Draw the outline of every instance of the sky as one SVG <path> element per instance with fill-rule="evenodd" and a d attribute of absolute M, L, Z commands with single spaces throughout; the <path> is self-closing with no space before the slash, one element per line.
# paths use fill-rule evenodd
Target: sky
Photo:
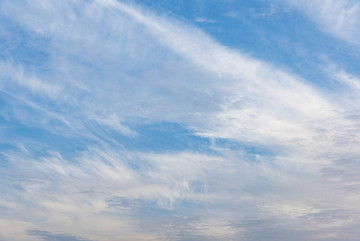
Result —
<path fill-rule="evenodd" d="M 178 240 L 305 241 L 356 241 L 360 234 L 360 2 L 356 0 L 245 0 L 14 0 L 0 0 L 0 241 L 42 241 Z"/>

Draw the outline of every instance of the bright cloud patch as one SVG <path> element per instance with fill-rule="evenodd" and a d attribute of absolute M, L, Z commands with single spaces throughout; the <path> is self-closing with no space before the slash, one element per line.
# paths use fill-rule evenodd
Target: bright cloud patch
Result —
<path fill-rule="evenodd" d="M 343 1 L 329 0 L 324 0 L 316 1 L 306 0 L 302 1 L 296 0 L 284 0 L 287 2 L 303 11 L 307 14 L 318 23 L 321 28 L 337 37 L 358 45 L 360 44 L 360 34 L 359 30 L 360 26 L 360 4 L 358 1 L 350 0 Z"/>
<path fill-rule="evenodd" d="M 358 240 L 360 225 L 360 198 L 359 159 L 360 155 L 359 76 L 352 63 L 359 63 L 358 50 L 348 45 L 331 49 L 339 40 L 320 46 L 312 43 L 331 39 L 309 25 L 286 25 L 301 20 L 303 16 L 289 14 L 287 7 L 253 0 L 247 3 L 187 2 L 170 4 L 160 1 L 139 3 L 126 1 L 105 0 L 89 1 L 1 1 L 0 9 L 0 240 L 333 240 Z M 347 42 L 357 43 L 356 21 L 359 6 L 352 2 L 336 3 L 328 0 L 324 5 L 286 1 L 306 11 L 312 19 L 327 27 L 327 31 Z M 230 42 L 231 31 L 244 31 L 243 43 Z M 263 56 L 260 46 L 274 46 Z M 321 7 L 321 15 L 313 17 L 312 12 Z M 311 36 L 313 42 L 300 36 Z M 333 19 L 340 12 L 344 14 Z"/>

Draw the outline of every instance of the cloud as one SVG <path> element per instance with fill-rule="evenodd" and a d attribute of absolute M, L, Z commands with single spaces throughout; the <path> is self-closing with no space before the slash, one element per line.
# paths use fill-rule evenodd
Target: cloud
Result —
<path fill-rule="evenodd" d="M 348 73 L 343 70 L 339 70 L 333 74 L 335 79 L 346 85 L 352 89 L 356 91 L 359 91 L 360 89 L 360 79 L 357 77 Z"/>
<path fill-rule="evenodd" d="M 312 1 L 310 0 L 301 1 L 295 0 L 286 0 L 286 2 L 304 12 L 317 23 L 321 29 L 333 35 L 334 36 L 351 43 L 358 45 L 360 44 L 359 21 L 360 23 L 360 6 L 359 2 L 352 0 L 339 1 L 331 0 Z"/>
<path fill-rule="evenodd" d="M 0 231 L 0 240 L 13 240 L 17 241 L 26 240 L 32 241 L 33 240 L 37 240 L 37 239 L 28 235 L 27 230 L 31 229 L 33 226 L 31 223 L 8 218 L 3 218 L 1 219 L 0 220 L 0 225 L 2 229 Z"/>
<path fill-rule="evenodd" d="M 62 81 L 73 96 L 78 96 L 62 103 L 68 105 L 72 113 L 64 112 L 76 128 L 84 128 L 78 121 L 80 116 L 111 127 L 123 133 L 130 133 L 122 123 L 128 118 L 139 117 L 153 120 L 182 122 L 203 135 L 225 138 L 235 138 L 242 141 L 261 142 L 277 141 L 282 143 L 300 138 L 306 127 L 299 125 L 300 120 L 329 118 L 333 114 L 329 105 L 316 91 L 303 84 L 300 78 L 293 76 L 264 63 L 222 46 L 197 29 L 148 14 L 143 14 L 136 9 L 118 2 L 101 1 L 97 2 L 111 9 L 96 8 L 96 3 L 89 4 L 87 8 L 90 13 L 103 20 L 105 11 L 111 11 L 112 23 L 108 28 L 101 29 L 113 34 L 113 38 L 104 39 L 100 29 L 89 32 L 83 21 L 95 21 L 89 15 L 67 25 L 70 31 L 51 27 L 71 20 L 66 16 L 59 16 L 47 25 L 45 21 L 40 21 L 42 14 L 27 17 L 36 23 L 41 22 L 34 31 L 39 31 L 39 27 L 44 27 L 40 32 L 52 37 L 57 49 L 62 49 L 60 56 L 54 55 L 54 62 L 60 62 L 64 65 L 49 66 L 55 70 L 69 69 L 50 78 L 59 80 L 69 71 L 76 75 L 69 78 L 76 79 L 87 91 L 78 88 L 69 80 Z M 130 41 L 118 34 L 122 32 L 141 41 Z M 28 9 L 36 9 L 31 11 L 40 11 L 38 5 L 30 5 Z M 83 32 L 80 39 L 77 33 L 71 32 L 72 28 Z M 126 26 L 116 27 L 126 20 L 130 24 Z M 141 43 L 145 35 L 147 40 L 146 46 Z M 127 59 L 128 67 L 123 65 L 122 59 Z M 154 70 L 152 63 L 163 68 Z M 74 53 L 82 61 L 73 60 Z M 90 61 L 92 68 L 82 62 Z M 33 26 L 32 21 L 27 21 L 23 23 Z M 134 72 L 138 73 L 136 77 L 129 74 Z M 142 65 L 136 65 L 137 61 L 142 61 Z M 119 90 L 123 90 L 121 96 L 117 94 Z M 101 46 L 97 43 L 108 43 Z M 97 53 L 100 48 L 103 53 Z M 100 77 L 99 72 L 105 73 Z M 106 103 L 113 103 L 111 107 Z M 135 28 L 141 32 L 136 33 Z M 106 81 L 99 80 L 104 77 Z"/>
<path fill-rule="evenodd" d="M 2 198 L 1 208 L 14 212 L 16 218 L 21 219 L 31 215 L 32 230 L 42 229 L 47 231 L 39 233 L 30 232 L 30 234 L 45 237 L 56 237 L 48 232 L 57 232 L 76 233 L 81 236 L 96 240 L 111 240 L 115 238 L 120 240 L 139 239 L 147 238 L 157 240 L 162 235 L 166 235 L 166 230 L 160 229 L 152 237 L 153 229 L 140 231 L 141 226 L 148 227 L 157 215 L 162 212 L 170 212 L 169 215 L 176 219 L 176 214 L 171 214 L 177 207 L 181 208 L 181 200 L 191 200 L 199 195 L 202 200 L 206 195 L 206 188 L 202 187 L 207 178 L 205 174 L 215 173 L 221 169 L 223 173 L 225 170 L 219 158 L 202 155 L 186 153 L 163 155 L 142 153 L 121 153 L 111 150 L 92 149 L 83 153 L 74 160 L 66 160 L 58 153 L 53 152 L 39 161 L 30 157 L 15 153 L 7 156 L 12 173 L 6 173 L 6 169 L 1 169 L 3 184 L 0 192 L 9 194 Z M 133 169 L 132 164 L 137 161 L 141 161 L 141 169 Z M 161 219 L 154 222 L 162 227 L 167 222 Z M 133 214 L 136 218 L 131 222 L 127 221 Z M 11 189 L 13 185 L 18 186 L 18 190 Z M 204 161 L 209 168 L 203 169 Z M 14 178 L 20 175 L 24 178 Z M 146 212 L 151 214 L 148 218 Z M 64 236 L 59 234 L 58 238 Z M 23 196 L 21 200 L 17 198 Z M 12 203 L 17 203 L 15 207 Z M 51 216 L 51 220 L 46 219 Z M 177 227 L 173 227 L 174 232 Z M 210 186 L 212 181 L 209 179 Z"/>
<path fill-rule="evenodd" d="M 255 141 L 267 140 L 266 136 L 283 141 L 287 138 L 299 138 L 291 135 L 304 132 L 299 125 L 299 118 L 328 118 L 332 115 L 329 104 L 314 90 L 304 85 L 298 77 L 292 76 L 279 70 L 274 70 L 272 66 L 221 46 L 199 31 L 177 24 L 163 21 L 154 16 L 142 15 L 134 9 L 117 2 L 112 2 L 109 6 L 114 7 L 128 14 L 149 28 L 151 34 L 163 44 L 181 55 L 189 61 L 217 75 L 217 83 L 221 84 L 221 96 L 228 96 L 213 104 L 220 107 L 223 111 L 215 112 L 205 124 L 207 130 L 212 129 L 219 129 L 215 136 L 227 138 L 232 138 L 237 128 L 234 123 L 242 130 L 247 129 L 250 133 L 238 133 L 237 137 L 241 136 L 248 141 L 244 138 L 262 136 Z M 291 124 L 292 119 L 286 119 L 287 114 L 292 116 L 297 115 L 296 123 Z M 223 126 L 231 127 L 231 131 L 224 130 Z M 270 133 L 263 133 L 267 130 L 275 130 Z M 301 128 L 294 131 L 291 126 Z M 275 111 L 276 106 L 282 106 L 279 110 Z M 210 82 L 206 84 L 211 86 L 215 83 Z M 256 133 L 263 128 L 264 132 Z M 283 127 L 288 126 L 288 131 Z M 109 1 L 101 3 L 109 4 Z M 209 127 L 209 123 L 215 125 Z M 231 136 L 225 135 L 231 132 Z M 260 118 L 259 113 L 264 116 Z M 194 42 L 193 39 L 200 39 Z M 160 26 L 159 22 L 164 22 Z M 266 111 L 271 109 L 271 113 Z M 253 122 L 254 118 L 258 122 Z M 231 124 L 229 120 L 234 120 Z M 277 137 L 275 133 L 280 133 Z"/>
<path fill-rule="evenodd" d="M 197 22 L 200 23 L 211 24 L 216 22 L 215 20 L 204 18 L 198 17 L 194 19 L 196 23 Z"/>
<path fill-rule="evenodd" d="M 277 230 L 279 225 L 290 233 L 295 232 L 300 226 L 304 233 L 302 237 L 308 237 L 308 232 L 317 232 L 313 240 L 327 240 L 318 236 L 330 232 L 337 236 L 343 228 L 358 224 L 358 198 L 356 193 L 350 193 L 340 185 L 341 190 L 334 197 L 333 183 L 328 185 L 319 180 L 318 173 L 311 174 L 307 171 L 291 169 L 287 170 L 283 167 L 274 168 L 268 158 L 257 163 L 234 151 L 229 151 L 227 155 L 208 155 L 186 152 L 162 154 L 145 153 L 92 148 L 68 160 L 55 151 L 41 157 L 17 153 L 8 154 L 6 158 L 9 162 L 6 168 L 1 167 L 2 185 L 0 191 L 7 194 L 2 197 L 1 208 L 8 211 L 4 218 L 12 213 L 13 218 L 20 220 L 30 216 L 31 225 L 19 232 L 26 233 L 26 230 L 45 230 L 43 234 L 65 233 L 93 240 L 111 240 L 115 238 L 122 240 L 145 238 L 151 240 L 182 238 L 191 237 L 195 240 L 248 237 L 255 235 L 252 231 L 254 227 L 270 230 Z M 334 210 L 342 210 L 344 214 L 351 210 L 352 214 L 334 217 Z M 325 220 L 318 216 L 327 211 L 330 216 Z M 208 210 L 216 210 L 209 214 Z"/>
<path fill-rule="evenodd" d="M 200 30 L 165 16 L 159 16 L 141 7 L 110 0 L 81 2 L 77 1 L 2 1 L 0 10 L 4 18 L 17 23 L 20 32 L 38 37 L 28 39 L 35 46 L 39 39 L 47 39 L 45 50 L 49 58 L 38 58 L 27 48 L 23 56 L 35 57 L 43 68 L 35 68 L 21 57 L 11 55 L 1 60 L 1 101 L 4 105 L 0 112 L 8 136 L 1 138 L 2 143 L 11 143 L 15 148 L 0 151 L 6 161 L 0 165 L 0 177 L 1 209 L 6 210 L 5 219 L 23 223 L 11 234 L 20 240 L 24 235 L 51 238 L 68 236 L 94 240 L 119 240 L 244 239 L 261 240 L 270 235 L 275 240 L 288 240 L 287 236 L 296 234 L 299 240 L 324 240 L 339 238 L 345 229 L 350 240 L 355 240 L 359 219 L 358 174 L 356 161 L 359 154 L 358 118 L 354 117 L 354 109 L 344 110 L 341 100 L 334 100 L 298 76 L 233 49 L 225 47 Z M 155 122 L 163 128 L 168 122 L 180 127 L 172 135 L 181 135 L 185 128 L 187 136 L 209 140 L 207 148 L 203 149 L 196 145 L 179 150 L 145 150 L 123 148 L 129 138 L 151 138 L 136 131 L 136 127 L 151 127 Z M 335 77 L 353 86 L 356 78 L 341 72 Z M 14 42 L 12 48 L 21 48 Z M 336 215 L 340 211 L 349 215 Z M 23 131 L 12 131 L 21 127 Z"/>

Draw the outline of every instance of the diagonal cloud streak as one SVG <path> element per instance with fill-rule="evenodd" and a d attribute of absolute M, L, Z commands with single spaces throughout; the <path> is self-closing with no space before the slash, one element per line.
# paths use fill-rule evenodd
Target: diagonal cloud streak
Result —
<path fill-rule="evenodd" d="M 359 20 L 360 22 L 360 4 L 358 1 L 350 0 L 341 1 L 329 0 L 312 1 L 310 0 L 301 1 L 297 0 L 284 0 L 289 4 L 297 8 L 301 11 L 310 16 L 319 26 L 324 31 L 329 33 L 334 36 L 353 44 L 359 45 L 360 43 Z"/>

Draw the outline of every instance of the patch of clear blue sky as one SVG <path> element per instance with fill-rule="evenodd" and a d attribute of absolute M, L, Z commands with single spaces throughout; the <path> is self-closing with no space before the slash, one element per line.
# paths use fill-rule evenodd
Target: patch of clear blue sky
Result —
<path fill-rule="evenodd" d="M 21 148 L 28 149 L 34 155 L 40 157 L 47 156 L 49 151 L 57 151 L 65 157 L 70 157 L 74 155 L 79 151 L 84 150 L 90 144 L 95 142 L 86 138 L 75 136 L 68 136 L 51 132 L 43 128 L 36 126 L 27 125 L 14 119 L 6 119 L 0 114 L 0 124 L 2 127 L 2 135 L 3 137 L 0 141 L 0 151 L 7 151 L 11 150 L 16 151 L 22 151 Z"/>
<path fill-rule="evenodd" d="M 318 26 L 307 17 L 297 11 L 286 6 L 278 1 L 267 1 L 261 0 L 239 1 L 227 0 L 223 1 L 215 0 L 181 0 L 177 1 L 161 0 L 156 1 L 144 0 L 134 0 L 140 5 L 146 6 L 160 13 L 168 15 L 199 27 L 222 44 L 231 48 L 237 49 L 244 53 L 297 74 L 321 88 L 332 88 L 327 75 L 321 70 L 330 63 L 334 63 L 352 73 L 359 75 L 360 71 L 356 63 L 360 60 L 360 51 L 354 51 L 355 46 L 343 42 L 322 31 L 320 26 Z"/>
<path fill-rule="evenodd" d="M 142 125 L 131 128 L 137 132 L 137 136 L 128 136 L 118 135 L 116 139 L 121 141 L 123 146 L 128 149 L 141 149 L 146 151 L 150 151 L 173 150 L 173 151 L 188 150 L 204 151 L 207 150 L 210 143 L 209 139 L 196 136 L 192 132 L 182 125 L 180 124 L 168 122 L 161 122 L 163 123 L 158 123 Z"/>

